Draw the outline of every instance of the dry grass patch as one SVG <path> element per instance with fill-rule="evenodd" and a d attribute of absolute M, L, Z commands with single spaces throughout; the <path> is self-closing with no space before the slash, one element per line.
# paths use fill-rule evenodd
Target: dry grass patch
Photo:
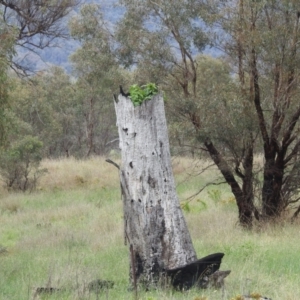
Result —
<path fill-rule="evenodd" d="M 11 194 L 13 195 L 8 195 L 5 197 L 0 197 L 0 212 L 5 213 L 9 213 L 11 214 L 16 213 L 20 211 L 22 207 L 22 199 L 18 196 L 20 195 Z"/>
<path fill-rule="evenodd" d="M 97 187 L 110 188 L 118 186 L 118 174 L 117 169 L 110 164 L 106 162 L 104 157 L 92 157 L 86 160 L 78 160 L 71 157 L 69 158 L 62 158 L 58 160 L 51 160 L 47 159 L 42 161 L 41 168 L 45 168 L 49 171 L 40 180 L 38 187 L 41 190 L 85 188 Z"/>
<path fill-rule="evenodd" d="M 0 246 L 6 250 L 5 254 L 0 256 L 0 299 L 19 300 L 31 299 L 27 292 L 34 286 L 44 286 L 50 283 L 54 286 L 63 287 L 66 291 L 45 298 L 51 300 L 97 299 L 95 294 L 88 294 L 84 288 L 90 281 L 99 278 L 115 281 L 115 287 L 106 294 L 99 295 L 98 299 L 132 299 L 132 293 L 128 292 L 128 246 L 124 245 L 122 205 L 120 198 L 119 182 L 117 170 L 101 158 L 79 161 L 71 158 L 56 161 L 50 160 L 43 161 L 43 166 L 49 170 L 40 183 L 40 192 L 31 194 L 20 194 L 2 195 L 0 199 Z M 160 290 L 139 294 L 139 300 L 172 300 L 195 299 L 202 296 L 212 300 L 227 300 L 239 294 L 250 292 L 256 292 L 274 299 L 299 300 L 300 290 L 298 281 L 300 272 L 298 241 L 300 221 L 292 225 L 287 223 L 280 226 L 261 226 L 250 232 L 243 230 L 237 225 L 238 217 L 235 202 L 225 201 L 231 196 L 225 186 L 214 186 L 203 192 L 190 202 L 190 210 L 185 212 L 187 223 L 199 258 L 213 252 L 225 252 L 222 266 L 222 270 L 231 269 L 232 273 L 226 280 L 225 291 L 205 290 L 201 291 L 193 290 L 183 293 Z M 195 161 L 184 158 L 174 161 L 174 168 L 178 185 L 179 196 L 183 201 L 205 184 L 218 176 L 213 170 L 180 183 L 180 180 L 189 177 L 191 168 L 198 167 Z M 200 162 L 200 169 L 208 162 Z"/>
<path fill-rule="evenodd" d="M 210 160 L 196 159 L 185 157 L 173 157 L 172 160 L 172 167 L 174 176 L 178 177 L 184 176 L 185 178 L 189 178 L 192 176 L 198 176 L 204 173 L 204 169 L 206 173 L 205 177 L 207 178 L 212 176 L 216 176 L 216 172 L 214 172 L 218 169 L 214 166 Z"/>

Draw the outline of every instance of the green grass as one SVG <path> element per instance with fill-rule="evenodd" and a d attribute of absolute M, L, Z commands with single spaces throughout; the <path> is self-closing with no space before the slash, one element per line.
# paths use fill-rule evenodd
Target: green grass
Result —
<path fill-rule="evenodd" d="M 40 299 L 76 300 L 83 299 L 134 299 L 133 293 L 128 290 L 129 258 L 128 249 L 124 244 L 122 210 L 117 170 L 105 163 L 103 159 L 94 159 L 80 162 L 71 159 L 67 160 L 43 162 L 50 171 L 42 181 L 37 192 L 30 194 L 10 194 L 0 189 L 0 300 L 20 300 L 33 299 L 33 288 L 50 285 L 62 289 L 58 292 Z M 251 232 L 244 231 L 237 224 L 237 209 L 226 186 L 213 186 L 188 203 L 189 209 L 184 212 L 198 257 L 204 256 L 214 252 L 224 252 L 225 256 L 221 268 L 232 272 L 226 280 L 225 291 L 203 290 L 192 290 L 184 293 L 165 290 L 140 292 L 138 296 L 143 300 L 200 299 L 205 296 L 210 300 L 230 299 L 242 293 L 257 292 L 273 299 L 298 300 L 300 293 L 299 280 L 300 276 L 299 223 L 257 227 Z M 204 185 L 218 175 L 215 170 L 199 177 L 186 180 L 189 167 L 192 162 L 185 158 L 174 162 L 174 172 L 179 183 L 177 187 L 180 199 L 184 202 L 186 198 L 195 193 Z M 114 288 L 99 295 L 89 293 L 86 289 L 87 283 L 98 278 L 115 281 Z"/>

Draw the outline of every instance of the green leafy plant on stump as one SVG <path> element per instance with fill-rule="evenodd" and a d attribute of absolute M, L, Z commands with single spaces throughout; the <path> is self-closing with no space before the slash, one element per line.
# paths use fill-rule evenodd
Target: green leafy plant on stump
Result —
<path fill-rule="evenodd" d="M 156 94 L 158 93 L 158 89 L 155 83 L 148 83 L 147 85 L 139 86 L 137 84 L 133 85 L 129 88 L 130 95 L 130 99 L 132 100 L 134 106 L 136 106 L 141 105 L 144 101 L 149 100 Z"/>

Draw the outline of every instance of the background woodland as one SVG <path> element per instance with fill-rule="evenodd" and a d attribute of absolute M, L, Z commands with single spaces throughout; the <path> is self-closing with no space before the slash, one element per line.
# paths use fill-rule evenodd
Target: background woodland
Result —
<path fill-rule="evenodd" d="M 300 211 L 298 192 L 299 184 L 299 119 L 300 115 L 299 96 L 299 28 L 300 8 L 297 0 L 273 1 L 209 1 L 201 0 L 179 1 L 148 1 L 126 0 L 83 4 L 74 0 L 53 2 L 50 6 L 44 1 L 39 2 L 4 0 L 0 2 L 2 16 L 0 27 L 0 142 L 1 156 L 0 167 L 7 189 L 34 190 L 38 178 L 46 171 L 38 167 L 41 159 L 66 157 L 86 158 L 93 155 L 108 155 L 119 150 L 113 105 L 113 94 L 117 94 L 120 83 L 126 90 L 133 84 L 155 83 L 164 95 L 173 154 L 208 159 L 219 169 L 220 177 L 213 184 L 227 184 L 234 196 L 238 209 L 239 222 L 243 227 L 252 228 L 253 222 L 278 219 L 286 215 L 295 219 Z M 41 69 L 30 60 L 33 54 L 48 55 L 52 46 L 65 46 L 70 52 L 68 68 L 53 64 Z M 259 155 L 263 155 L 263 162 L 257 165 L 254 158 Z"/>

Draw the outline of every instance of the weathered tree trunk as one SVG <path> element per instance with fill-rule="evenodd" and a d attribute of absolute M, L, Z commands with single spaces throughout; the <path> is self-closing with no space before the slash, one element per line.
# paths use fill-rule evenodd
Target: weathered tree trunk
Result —
<path fill-rule="evenodd" d="M 131 265 L 130 272 L 132 283 L 144 283 L 147 287 L 156 283 L 163 269 L 171 269 L 179 267 L 196 260 L 196 255 L 180 206 L 176 193 L 170 158 L 168 135 L 163 100 L 161 96 L 154 96 L 151 100 L 143 102 L 140 106 L 134 107 L 130 99 L 120 95 L 115 105 L 122 158 L 120 170 L 120 177 L 124 207 L 124 219 L 125 239 L 130 248 Z"/>
<path fill-rule="evenodd" d="M 279 217 L 283 211 L 285 207 L 285 200 L 284 195 L 282 192 L 284 176 L 284 168 L 285 170 L 284 160 L 285 148 L 284 151 L 277 151 L 277 154 L 273 149 L 273 156 L 269 157 L 265 156 L 266 160 L 264 166 L 264 179 L 262 193 L 262 211 L 265 218 L 268 219 Z"/>
<path fill-rule="evenodd" d="M 248 155 L 246 164 L 248 164 L 246 171 L 246 175 L 243 175 L 243 188 L 241 188 L 234 175 L 230 167 L 226 161 L 215 147 L 211 141 L 206 141 L 204 144 L 214 162 L 215 163 L 225 179 L 227 183 L 230 187 L 232 192 L 235 197 L 237 204 L 238 208 L 239 220 L 240 225 L 246 228 L 252 228 L 252 222 L 254 210 L 252 187 L 250 185 L 252 181 L 252 173 L 251 164 L 253 163 L 251 160 L 251 151 Z"/>

